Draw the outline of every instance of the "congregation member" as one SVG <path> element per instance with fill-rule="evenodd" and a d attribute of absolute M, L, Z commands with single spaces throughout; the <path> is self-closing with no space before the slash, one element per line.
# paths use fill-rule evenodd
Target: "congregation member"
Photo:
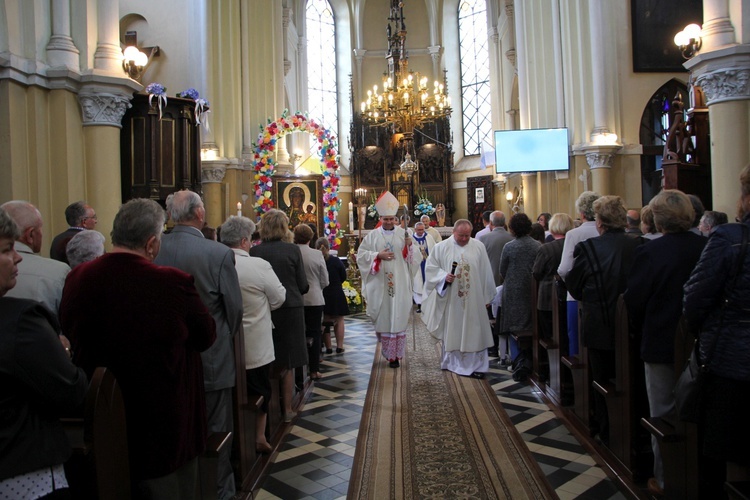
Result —
<path fill-rule="evenodd" d="M 549 242 L 553 240 L 551 233 L 549 224 L 551 220 L 552 214 L 546 212 L 542 212 L 537 218 L 536 222 L 541 225 L 544 231 L 544 239 L 543 243 Z"/>
<path fill-rule="evenodd" d="M 494 345 L 489 321 L 477 320 L 486 316 L 486 310 L 495 295 L 495 288 L 490 269 L 490 262 L 484 245 L 471 237 L 472 223 L 465 219 L 459 219 L 454 224 L 452 237 L 437 244 L 428 258 L 425 268 L 425 296 L 424 307 L 426 326 L 431 335 L 442 342 L 441 369 L 450 371 L 459 375 L 482 379 L 489 368 L 488 348 Z"/>
<path fill-rule="evenodd" d="M 414 226 L 414 230 L 412 237 L 422 256 L 422 261 L 418 267 L 414 270 L 414 286 L 413 299 L 417 306 L 416 312 L 421 314 L 422 292 L 423 286 L 425 279 L 425 273 L 424 269 L 427 258 L 432 250 L 436 243 L 432 237 L 426 231 L 425 223 L 417 222 Z"/>
<path fill-rule="evenodd" d="M 592 206 L 595 216 L 595 227 L 600 235 L 578 243 L 575 248 L 573 265 L 564 282 L 572 296 L 583 303 L 582 328 L 582 345 L 588 348 L 588 361 L 593 380 L 604 386 L 615 375 L 615 336 L 616 308 L 619 295 L 624 292 L 636 249 L 645 241 L 641 238 L 628 236 L 624 231 L 627 225 L 626 210 L 620 196 L 604 196 L 594 201 Z M 597 391 L 592 391 L 595 422 L 592 426 L 592 431 L 604 445 L 609 445 L 609 422 L 605 397 Z M 565 245 L 569 237 L 574 231 L 569 231 Z"/>
<path fill-rule="evenodd" d="M 689 231 L 695 214 L 688 197 L 679 190 L 663 190 L 649 202 L 656 228 L 664 236 L 636 249 L 624 296 L 631 324 L 640 334 L 640 354 L 644 364 L 646 389 L 651 417 L 663 417 L 674 411 L 674 399 L 672 393 L 675 384 L 674 365 L 674 350 L 676 329 L 682 313 L 682 289 L 699 258 L 707 240 Z M 651 439 L 654 458 L 653 477 L 648 480 L 648 489 L 652 494 L 663 495 L 664 481 L 663 465 L 657 438 L 653 435 Z"/>
<path fill-rule="evenodd" d="M 286 291 L 268 262 L 260 258 L 250 256 L 248 252 L 252 246 L 252 236 L 255 231 L 255 225 L 249 218 L 231 216 L 221 227 L 222 243 L 231 248 L 235 255 L 235 263 L 243 300 L 243 329 L 245 369 L 248 393 L 262 396 L 263 400 L 260 411 L 256 416 L 255 440 L 257 453 L 269 453 L 273 450 L 265 434 L 269 406 L 272 396 L 270 377 L 271 364 L 275 359 L 273 341 L 271 311 L 280 308 L 286 299 Z"/>
<path fill-rule="evenodd" d="M 544 244 L 546 239 L 544 226 L 538 223 L 532 223 L 529 235 L 531 238 L 537 241 L 541 244 Z"/>
<path fill-rule="evenodd" d="M 330 243 L 327 238 L 321 237 L 316 240 L 315 248 L 322 252 L 328 274 L 329 284 L 323 290 L 324 304 L 324 322 L 332 323 L 337 348 L 335 353 L 340 354 L 344 352 L 345 321 L 343 317 L 350 314 L 347 301 L 343 291 L 342 283 L 347 280 L 346 269 L 340 259 L 330 254 Z M 323 340 L 328 354 L 332 354 L 332 349 L 330 337 L 330 332 L 324 332 Z"/>
<path fill-rule="evenodd" d="M 700 361 L 708 366 L 708 376 L 701 403 L 702 410 L 699 425 L 700 450 L 702 455 L 701 472 L 702 493 L 706 498 L 724 490 L 724 481 L 748 481 L 747 475 L 741 475 L 743 467 L 747 468 L 750 443 L 750 428 L 747 424 L 750 407 L 750 312 L 750 250 L 747 246 L 750 232 L 750 163 L 740 173 L 740 193 L 741 223 L 723 224 L 714 230 L 684 288 L 683 312 L 689 324 L 700 331 L 699 342 Z"/>
<path fill-rule="evenodd" d="M 0 430 L 0 498 L 49 499 L 61 500 L 71 498 L 63 465 L 71 455 L 71 447 L 60 420 L 61 416 L 73 414 L 84 401 L 88 385 L 86 374 L 71 362 L 69 344 L 60 334 L 60 329 L 56 316 L 36 301 L 9 297 L 7 293 L 15 287 L 19 270 L 18 266 L 25 258 L 14 247 L 14 243 L 21 235 L 21 231 L 7 212 L 0 207 L 0 361 L 0 412 L 2 419 Z"/>
<path fill-rule="evenodd" d="M 380 217 L 380 226 L 367 234 L 360 245 L 357 254 L 357 265 L 361 274 L 362 286 L 362 293 L 367 305 L 366 314 L 373 322 L 378 339 L 381 343 L 383 357 L 388 361 L 391 368 L 399 368 L 401 359 L 405 356 L 406 338 L 405 332 L 412 307 L 412 269 L 416 269 L 422 261 L 421 252 L 415 250 L 412 239 L 406 230 L 396 225 L 396 214 L 399 208 L 399 202 L 392 193 L 386 191 L 376 200 L 375 207 Z"/>
<path fill-rule="evenodd" d="M 476 233 L 475 238 L 478 239 L 484 235 L 489 233 L 492 229 L 490 223 L 490 219 L 492 212 L 491 210 L 483 211 L 481 216 L 483 225 L 484 227 Z"/>
<path fill-rule="evenodd" d="M 172 201 L 172 218 L 175 224 L 171 232 L 161 239 L 161 248 L 154 262 L 158 265 L 174 267 L 192 275 L 199 295 L 216 322 L 216 342 L 202 354 L 206 409 L 209 432 L 233 432 L 232 401 L 232 389 L 235 385 L 234 337 L 241 327 L 243 310 L 241 293 L 235 268 L 234 253 L 224 245 L 205 238 L 201 231 L 205 221 L 206 213 L 203 202 L 197 193 L 187 190 L 175 192 Z M 235 486 L 229 453 L 230 446 L 219 456 L 218 497 L 222 500 L 234 496 Z"/>
<path fill-rule="evenodd" d="M 517 368 L 525 363 L 527 369 L 530 365 L 531 357 L 525 348 L 520 360 L 521 348 L 513 335 L 519 333 L 532 331 L 531 282 L 533 264 L 538 250 L 541 244 L 530 236 L 532 222 L 526 214 L 522 213 L 512 215 L 509 225 L 509 231 L 515 238 L 504 246 L 499 270 L 503 283 L 503 289 L 501 301 L 500 334 L 508 336 L 511 360 Z M 525 380 L 531 371 L 522 368 L 514 371 L 514 380 Z"/>
<path fill-rule="evenodd" d="M 50 249 L 50 258 L 69 264 L 67 259 L 66 250 L 67 245 L 71 238 L 79 232 L 87 229 L 95 230 L 98 220 L 94 209 L 83 201 L 78 201 L 69 205 L 65 210 L 65 217 L 69 227 L 67 230 L 57 235 L 52 241 Z"/>
<path fill-rule="evenodd" d="M 728 223 L 728 217 L 726 213 L 718 211 L 709 210 L 704 212 L 704 215 L 701 217 L 698 228 L 704 236 L 708 237 L 713 230 L 720 225 Z"/>
<path fill-rule="evenodd" d="M 647 205 L 642 208 L 640 213 L 641 219 L 640 228 L 642 237 L 647 240 L 654 240 L 661 237 L 663 235 L 657 229 L 654 219 L 654 215 L 650 206 Z"/>
<path fill-rule="evenodd" d="M 690 200 L 694 210 L 695 215 L 692 226 L 691 231 L 699 235 L 701 234 L 698 228 L 701 219 L 705 211 L 705 208 L 700 198 L 696 195 L 692 194 L 687 194 Z"/>
<path fill-rule="evenodd" d="M 493 278 L 496 288 L 501 286 L 503 281 L 499 271 L 501 257 L 504 246 L 509 242 L 513 240 L 513 236 L 506 230 L 506 219 L 505 214 L 498 210 L 493 212 L 490 217 L 491 232 L 478 239 L 485 247 L 490 261 Z M 495 357 L 500 357 L 500 363 L 506 365 L 510 363 L 507 343 L 507 339 L 503 339 L 502 344 L 500 341 L 500 323 L 499 319 L 502 309 L 498 308 L 496 313 L 490 308 L 488 313 L 493 321 L 493 345 L 489 350 L 489 355 Z"/>
<path fill-rule="evenodd" d="M 557 272 L 567 287 L 567 276 L 573 266 L 574 258 L 574 250 L 577 244 L 590 238 L 600 236 L 597 228 L 593 206 L 594 201 L 600 197 L 598 193 L 591 191 L 584 191 L 577 199 L 575 205 L 582 223 L 566 234 L 561 261 Z M 567 302 L 567 312 L 568 351 L 571 356 L 577 355 L 579 350 L 578 328 L 578 303 L 568 291 Z"/>
<path fill-rule="evenodd" d="M 5 203 L 1 206 L 14 221 L 20 230 L 20 235 L 15 244 L 15 250 L 24 258 L 18 265 L 18 274 L 15 287 L 7 292 L 8 297 L 31 299 L 41 303 L 57 317 L 59 309 L 64 284 L 70 268 L 67 264 L 38 255 L 42 248 L 43 236 L 43 221 L 39 210 L 33 205 L 27 201 L 14 200 Z"/>
<path fill-rule="evenodd" d="M 550 233 L 554 238 L 552 242 L 539 246 L 532 267 L 532 274 L 538 283 L 537 310 L 539 330 L 539 336 L 543 338 L 552 338 L 553 329 L 552 316 L 555 278 L 562 256 L 565 236 L 573 227 L 573 220 L 569 215 L 562 213 L 557 213 L 551 216 L 549 223 Z M 560 310 L 560 316 L 564 317 L 564 311 Z"/>
<path fill-rule="evenodd" d="M 320 372 L 320 360 L 323 314 L 325 303 L 323 290 L 329 283 L 329 277 L 325 261 L 322 252 L 310 247 L 310 242 L 314 234 L 312 229 L 306 224 L 299 224 L 294 230 L 295 244 L 300 248 L 303 264 L 309 287 L 308 292 L 303 295 L 305 327 L 305 332 L 308 348 L 309 367 L 310 379 L 319 380 L 323 377 Z"/>
<path fill-rule="evenodd" d="M 641 213 L 639 210 L 631 209 L 626 211 L 627 226 L 625 231 L 627 234 L 631 234 L 635 236 L 642 236 L 643 234 L 641 227 Z"/>
<path fill-rule="evenodd" d="M 430 216 L 426 215 L 422 215 L 420 218 L 420 222 L 421 222 L 425 225 L 425 229 L 427 233 L 431 236 L 436 243 L 442 242 L 442 237 L 437 229 L 431 226 L 430 222 L 431 222 Z"/>
<path fill-rule="evenodd" d="M 284 370 L 281 380 L 281 390 L 282 408 L 285 422 L 292 422 L 297 415 L 292 408 L 294 392 L 294 373 L 296 369 L 308 364 L 308 355 L 305 330 L 305 319 L 303 295 L 307 293 L 310 287 L 307 278 L 300 248 L 286 239 L 293 234 L 288 228 L 289 219 L 283 211 L 272 209 L 263 214 L 260 224 L 260 236 L 262 243 L 248 250 L 250 255 L 267 261 L 286 290 L 286 297 L 282 306 L 272 312 L 274 353 L 278 367 Z"/>
<path fill-rule="evenodd" d="M 70 264 L 71 269 L 81 264 L 95 259 L 104 254 L 105 250 L 104 245 L 105 239 L 104 235 L 94 230 L 84 230 L 75 235 L 68 244 L 66 250 L 66 255 Z"/>
<path fill-rule="evenodd" d="M 114 220 L 112 232 L 112 251 L 85 265 L 78 266 L 69 274 L 64 290 L 60 316 L 63 329 L 70 337 L 74 354 L 73 361 L 91 376 L 97 367 L 105 367 L 113 373 L 121 389 L 125 409 L 133 498 L 194 498 L 198 479 L 198 457 L 205 450 L 207 435 L 206 414 L 201 353 L 210 347 L 216 339 L 215 323 L 193 284 L 193 277 L 177 269 L 155 265 L 154 261 L 160 250 L 165 213 L 157 202 L 147 199 L 134 199 L 121 206 Z"/>

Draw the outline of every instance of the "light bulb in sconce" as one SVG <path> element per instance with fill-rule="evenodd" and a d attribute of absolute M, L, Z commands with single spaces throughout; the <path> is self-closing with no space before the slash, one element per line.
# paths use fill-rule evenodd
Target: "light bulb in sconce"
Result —
<path fill-rule="evenodd" d="M 510 204 L 513 200 L 513 193 L 512 191 L 508 191 L 506 194 L 506 199 Z"/>

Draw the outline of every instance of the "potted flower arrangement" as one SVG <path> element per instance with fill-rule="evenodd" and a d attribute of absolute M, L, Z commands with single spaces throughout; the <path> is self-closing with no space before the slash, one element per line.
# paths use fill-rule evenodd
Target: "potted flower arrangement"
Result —
<path fill-rule="evenodd" d="M 342 282 L 342 288 L 347 301 L 349 307 L 352 312 L 358 312 L 362 310 L 362 299 L 360 293 L 347 281 Z"/>
<path fill-rule="evenodd" d="M 432 204 L 430 200 L 428 199 L 425 190 L 420 195 L 417 203 L 414 207 L 414 215 L 419 216 L 426 215 L 430 216 L 435 213 L 435 209 Z"/>
<path fill-rule="evenodd" d="M 372 219 L 378 219 L 379 215 L 376 208 L 375 207 L 376 199 L 374 194 L 372 194 L 371 199 L 371 201 L 367 208 L 367 216 Z"/>

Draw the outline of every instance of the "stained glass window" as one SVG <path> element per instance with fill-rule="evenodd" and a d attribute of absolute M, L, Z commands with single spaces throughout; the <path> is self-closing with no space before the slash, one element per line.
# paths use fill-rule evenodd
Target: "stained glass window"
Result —
<path fill-rule="evenodd" d="M 308 107 L 309 117 L 331 130 L 338 136 L 336 62 L 335 37 L 335 29 L 333 12 L 328 0 L 308 0 L 306 7 L 306 25 L 307 47 Z"/>
<path fill-rule="evenodd" d="M 461 0 L 458 11 L 459 46 L 461 66 L 461 93 L 463 129 L 464 155 L 480 155 L 483 141 L 491 144 L 492 129 L 490 91 L 489 52 L 488 45 L 486 0 Z"/>

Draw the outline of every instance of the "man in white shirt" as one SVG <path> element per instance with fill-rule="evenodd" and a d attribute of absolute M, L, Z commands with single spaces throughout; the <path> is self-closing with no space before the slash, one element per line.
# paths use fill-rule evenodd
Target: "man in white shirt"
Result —
<path fill-rule="evenodd" d="M 482 221 L 484 225 L 484 228 L 478 231 L 475 236 L 476 239 L 481 240 L 481 236 L 482 237 L 492 231 L 491 218 L 492 211 L 488 210 L 482 213 Z"/>
<path fill-rule="evenodd" d="M 558 274 L 564 281 L 573 266 L 574 260 L 573 254 L 576 245 L 580 242 L 590 238 L 600 236 L 596 226 L 593 204 L 600 196 L 597 192 L 583 191 L 576 201 L 576 208 L 583 223 L 578 227 L 566 233 L 561 262 L 558 268 Z M 567 299 L 567 315 L 569 350 L 570 355 L 578 355 L 578 320 L 577 303 L 568 292 Z"/>
<path fill-rule="evenodd" d="M 41 249 L 43 236 L 42 228 L 43 222 L 39 210 L 30 202 L 15 200 L 4 203 L 2 207 L 14 220 L 19 227 L 21 235 L 15 243 L 15 250 L 24 257 L 18 266 L 19 273 L 16 286 L 7 293 L 7 297 L 25 298 L 35 300 L 42 303 L 57 317 L 65 279 L 71 268 L 67 264 L 38 255 Z"/>

